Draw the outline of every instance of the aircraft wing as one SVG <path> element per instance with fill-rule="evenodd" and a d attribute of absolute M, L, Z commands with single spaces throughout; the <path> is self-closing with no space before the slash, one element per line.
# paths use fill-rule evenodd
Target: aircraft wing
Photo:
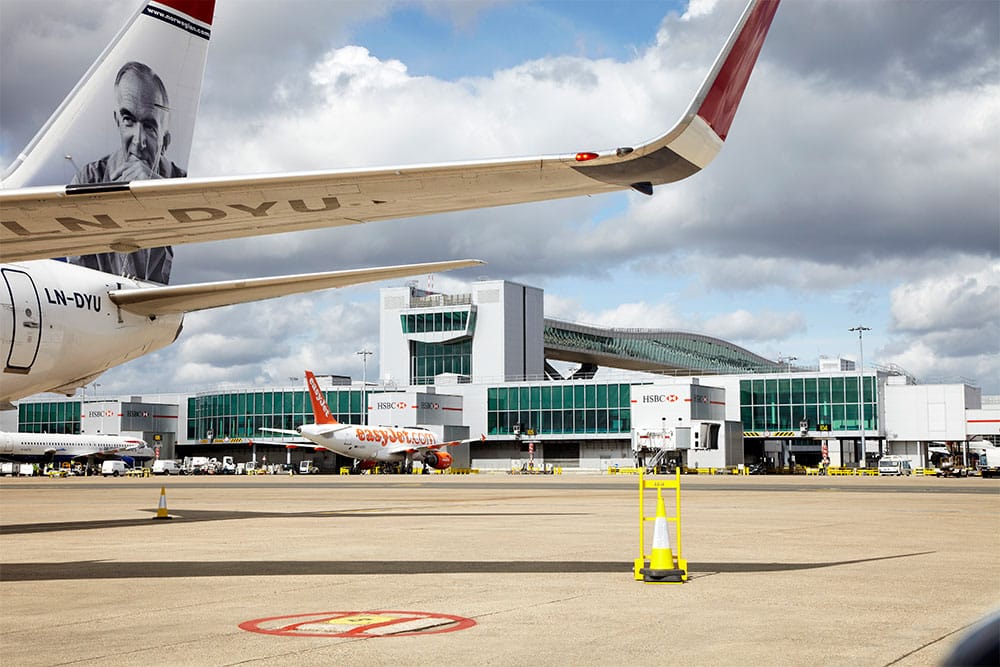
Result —
<path fill-rule="evenodd" d="M 403 443 L 391 444 L 387 446 L 385 452 L 389 454 L 402 454 L 437 450 L 449 447 L 461 445 L 479 441 L 485 441 L 486 437 L 484 433 L 478 438 L 451 441 L 427 446 L 414 446 Z"/>
<path fill-rule="evenodd" d="M 481 260 L 466 259 L 450 261 L 412 264 L 266 278 L 225 281 L 184 285 L 112 290 L 108 293 L 111 301 L 123 309 L 146 316 L 189 312 L 329 288 L 343 287 L 357 284 L 481 265 Z"/>
<path fill-rule="evenodd" d="M 589 148 L 561 155 L 356 170 L 343 170 L 234 178 L 188 178 L 13 189 L 0 194 L 0 257 L 6 262 L 113 251 L 130 252 L 136 249 L 286 232 L 633 189 L 651 195 L 654 186 L 679 181 L 705 168 L 721 148 L 778 4 L 778 0 L 751 0 L 687 112 L 668 132 L 649 142 L 596 151 Z"/>
<path fill-rule="evenodd" d="M 284 447 L 290 449 L 302 448 L 302 449 L 325 450 L 327 449 L 303 438 L 298 438 L 293 440 L 271 440 L 253 439 L 252 444 Z"/>

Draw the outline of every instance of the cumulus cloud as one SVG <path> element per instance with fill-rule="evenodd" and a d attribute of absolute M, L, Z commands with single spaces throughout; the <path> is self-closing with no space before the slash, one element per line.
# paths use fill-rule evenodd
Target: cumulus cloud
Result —
<path fill-rule="evenodd" d="M 920 334 L 945 330 L 965 330 L 992 329 L 995 335 L 1000 329 L 1000 261 L 978 268 L 967 267 L 954 274 L 937 276 L 898 286 L 891 291 L 893 328 L 896 332 Z"/>
<path fill-rule="evenodd" d="M 891 321 L 894 337 L 881 351 L 886 361 L 898 364 L 924 379 L 966 380 L 983 385 L 989 392 L 1000 377 L 1000 261 L 977 267 L 971 266 L 900 285 L 891 291 Z"/>

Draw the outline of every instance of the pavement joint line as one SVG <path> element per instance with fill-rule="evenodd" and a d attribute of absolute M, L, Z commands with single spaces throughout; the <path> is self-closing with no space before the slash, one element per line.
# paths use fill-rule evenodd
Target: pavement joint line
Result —
<path fill-rule="evenodd" d="M 927 648 L 946 639 L 951 636 L 968 629 L 975 625 L 979 620 L 969 623 L 928 642 L 902 655 L 896 659 L 884 665 L 884 667 L 889 667 L 896 664 L 909 657 L 914 655 Z"/>
<path fill-rule="evenodd" d="M 471 615 L 468 617 L 474 619 L 487 618 L 493 616 L 522 611 L 526 609 L 530 609 L 584 598 L 587 595 L 580 594 L 563 598 L 544 600 L 531 604 L 486 612 L 476 615 Z"/>

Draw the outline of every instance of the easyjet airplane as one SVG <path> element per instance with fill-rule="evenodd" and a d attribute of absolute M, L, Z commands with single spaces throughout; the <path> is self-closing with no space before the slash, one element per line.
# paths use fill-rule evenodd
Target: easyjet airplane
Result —
<path fill-rule="evenodd" d="M 213 0 L 146 1 L 3 176 L 0 194 L 0 259 L 10 263 L 0 268 L 0 361 L 3 365 L 0 403 L 42 391 L 71 393 L 109 368 L 165 346 L 178 336 L 184 312 L 309 290 L 471 265 L 474 259 L 448 264 L 390 267 L 359 272 L 168 287 L 174 244 L 235 238 L 632 189 L 650 195 L 655 185 L 678 181 L 703 169 L 720 152 L 779 0 L 751 0 L 687 111 L 671 130 L 649 142 L 603 150 L 582 150 L 561 155 L 442 164 L 235 177 L 189 178 L 186 169 L 214 9 Z M 68 264 L 46 261 L 66 257 Z"/>
<path fill-rule="evenodd" d="M 301 425 L 295 430 L 265 428 L 261 431 L 301 436 L 305 441 L 270 443 L 329 451 L 358 460 L 357 470 L 368 470 L 379 464 L 390 464 L 398 466 L 405 472 L 410 472 L 414 461 L 422 462 L 426 469 L 444 470 L 450 467 L 453 459 L 443 448 L 468 443 L 472 440 L 438 442 L 436 435 L 428 429 L 416 427 L 363 426 L 339 423 L 333 416 L 313 372 L 306 370 L 305 375 L 314 415 L 314 423 Z"/>

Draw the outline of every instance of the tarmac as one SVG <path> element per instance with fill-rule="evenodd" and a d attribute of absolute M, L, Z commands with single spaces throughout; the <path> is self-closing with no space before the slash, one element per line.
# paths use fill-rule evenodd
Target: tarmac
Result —
<path fill-rule="evenodd" d="M 631 475 L 568 474 L 547 476 L 475 475 L 0 479 L 0 661 L 4 665 L 655 665 L 938 665 L 975 622 L 1000 606 L 1000 480 L 872 477 L 684 476 L 681 482 L 682 556 L 689 562 L 689 581 L 679 585 L 649 585 L 633 579 L 633 560 L 640 556 L 638 478 Z M 155 520 L 162 489 L 169 520 Z M 656 510 L 654 492 L 646 497 L 646 515 Z"/>

